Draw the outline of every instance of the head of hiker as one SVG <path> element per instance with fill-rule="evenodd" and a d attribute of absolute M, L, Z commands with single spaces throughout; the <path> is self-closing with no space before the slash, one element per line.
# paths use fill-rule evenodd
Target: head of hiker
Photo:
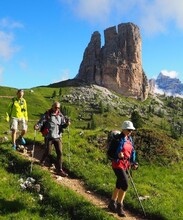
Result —
<path fill-rule="evenodd" d="M 22 98 L 24 94 L 24 90 L 22 89 L 18 89 L 17 92 L 17 96 L 18 98 Z"/>
<path fill-rule="evenodd" d="M 124 121 L 122 125 L 122 132 L 127 136 L 128 136 L 133 132 L 131 131 L 135 130 L 135 127 L 134 127 L 132 122 L 130 121 Z"/>
<path fill-rule="evenodd" d="M 56 113 L 60 112 L 60 103 L 58 102 L 54 102 L 52 106 L 52 109 L 54 113 Z"/>

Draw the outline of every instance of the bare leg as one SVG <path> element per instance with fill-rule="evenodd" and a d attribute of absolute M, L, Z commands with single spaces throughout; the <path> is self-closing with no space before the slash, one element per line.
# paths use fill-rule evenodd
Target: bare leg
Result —
<path fill-rule="evenodd" d="M 23 129 L 20 136 L 23 137 L 25 135 L 26 131 L 24 130 Z"/>
<path fill-rule="evenodd" d="M 119 190 L 121 189 L 115 188 L 113 191 L 111 199 L 109 204 L 108 207 L 112 212 L 116 212 L 117 206 L 116 202 L 118 198 Z"/>
<path fill-rule="evenodd" d="M 115 201 L 117 201 L 119 191 L 121 190 L 116 188 L 115 188 L 112 194 L 112 198 L 111 199 Z"/>
<path fill-rule="evenodd" d="M 117 212 L 120 217 L 125 217 L 126 215 L 123 209 L 123 203 L 126 193 L 126 191 L 124 191 L 121 189 L 120 189 L 118 194 L 117 205 Z"/>
<path fill-rule="evenodd" d="M 14 129 L 12 129 L 12 144 L 15 145 L 16 145 L 16 130 Z"/>
<path fill-rule="evenodd" d="M 120 189 L 118 195 L 118 197 L 117 202 L 122 204 L 124 200 L 126 193 L 127 192 Z"/>

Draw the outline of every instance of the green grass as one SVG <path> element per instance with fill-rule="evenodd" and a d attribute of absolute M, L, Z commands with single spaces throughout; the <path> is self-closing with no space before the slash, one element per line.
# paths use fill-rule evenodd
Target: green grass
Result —
<path fill-rule="evenodd" d="M 152 166 L 147 165 L 142 167 L 136 172 L 134 172 L 134 180 L 138 188 L 139 194 L 142 196 L 149 196 L 149 199 L 144 201 L 144 205 L 146 212 L 153 216 L 159 213 L 159 215 L 166 219 L 182 219 L 183 215 L 182 209 L 183 205 L 183 202 L 179 195 L 183 192 L 182 183 L 182 161 L 180 163 L 166 167 L 152 165 Z"/>
<path fill-rule="evenodd" d="M 72 103 L 68 102 L 61 102 L 62 105 L 69 109 L 71 119 L 70 134 L 66 129 L 63 135 L 63 154 L 64 166 L 68 169 L 70 173 L 84 180 L 87 188 L 110 198 L 115 182 L 115 177 L 109 162 L 106 158 L 105 151 L 105 142 L 107 135 L 107 131 L 114 128 L 120 130 L 122 121 L 126 119 L 130 119 L 130 111 L 134 108 L 141 112 L 143 119 L 143 128 L 137 130 L 134 134 L 135 145 L 139 162 L 139 169 L 133 172 L 133 179 L 140 196 L 148 196 L 150 197 L 142 202 L 149 219 L 175 220 L 179 220 L 183 219 L 183 213 L 182 209 L 183 205 L 182 198 L 183 191 L 182 180 L 182 157 L 183 139 L 181 136 L 178 140 L 170 138 L 171 134 L 169 127 L 171 115 L 164 116 L 163 119 L 154 113 L 149 114 L 147 110 L 150 103 L 157 108 L 158 104 L 151 98 L 142 103 L 136 100 L 119 96 L 120 101 L 117 100 L 123 108 L 111 108 L 110 112 L 105 112 L 101 115 L 97 109 L 92 109 L 88 103 L 83 104 L 76 102 Z M 29 216 L 31 212 L 35 212 L 35 217 L 31 217 L 34 219 L 42 217 L 40 213 L 47 213 L 46 219 L 56 219 L 61 216 L 65 219 L 71 218 L 67 209 L 71 210 L 76 216 L 81 215 L 83 219 L 87 219 L 87 213 L 93 212 L 93 207 L 88 208 L 88 203 L 82 203 L 81 199 L 71 199 L 74 195 L 51 181 L 47 174 L 37 171 L 37 166 L 34 175 L 42 184 L 46 198 L 50 198 L 40 205 L 39 202 L 32 202 L 30 209 L 26 210 L 23 208 L 15 213 L 11 213 L 7 210 L 3 217 L 19 215 L 20 220 L 23 212 L 25 216 Z M 27 141 L 32 143 L 34 136 L 33 126 L 38 119 L 40 114 L 45 112 L 50 107 L 54 100 L 59 100 L 59 95 L 53 99 L 51 97 L 54 91 L 58 94 L 59 88 L 37 87 L 39 88 L 33 88 L 34 92 L 30 93 L 29 89 L 25 91 L 25 97 L 28 103 L 29 115 L 29 129 L 26 135 Z M 125 205 L 137 213 L 142 213 L 142 211 L 133 188 L 131 184 L 125 200 Z M 11 175 L 12 180 L 16 182 L 22 175 L 27 175 L 28 170 L 23 169 L 19 173 L 15 168 L 14 173 L 7 171 L 8 163 L 3 161 L 1 165 L 3 176 Z M 8 123 L 4 123 L 4 113 L 7 105 L 11 99 L 1 98 L 2 107 L 0 110 L 0 128 L 2 132 L 0 136 L 4 136 L 3 131 L 7 131 L 9 127 Z M 14 201 L 21 202 L 24 193 L 28 201 L 33 197 L 36 201 L 37 197 L 29 192 L 21 192 L 12 183 L 9 187 L 7 183 L 9 189 L 19 192 L 21 198 L 13 192 L 5 194 L 2 198 L 10 194 L 15 195 Z M 78 118 L 81 113 L 86 119 L 92 111 L 96 125 L 96 130 L 87 129 L 87 125 L 92 121 Z M 10 95 L 14 95 L 17 90 L 1 87 L 2 94 Z M 165 102 L 164 109 L 172 114 L 173 109 L 167 106 L 168 100 L 164 97 L 160 97 Z M 62 94 L 67 94 L 73 88 L 67 87 L 62 87 Z M 182 122 L 182 116 L 180 110 L 174 119 Z M 37 131 L 36 141 L 43 142 L 41 134 Z M 3 159 L 8 152 L 1 152 Z M 84 207 L 76 211 L 74 207 Z M 166 128 L 162 128 L 162 120 Z M 104 214 L 94 214 L 96 217 Z M 57 196 L 58 189 L 61 194 Z M 7 135 L 10 141 L 10 134 Z M 0 192 L 3 188 L 0 185 Z M 7 143 L 9 148 L 11 143 Z M 36 212 L 34 209 L 36 205 Z M 95 218 L 102 219 L 101 217 Z"/>
<path fill-rule="evenodd" d="M 39 166 L 35 165 L 32 173 L 30 173 L 30 162 L 22 158 L 18 153 L 13 151 L 7 146 L 1 144 L 0 159 L 0 193 L 1 197 L 0 202 L 0 219 L 20 219 L 24 220 L 33 219 L 75 219 L 90 219 L 94 220 L 103 219 L 110 220 L 115 219 L 107 214 L 102 210 L 92 205 L 82 197 L 78 195 L 66 188 L 56 183 L 48 172 L 42 170 Z M 35 179 L 37 184 L 41 185 L 39 194 L 31 189 L 27 190 L 22 190 L 19 183 L 20 178 L 27 179 L 27 177 L 31 177 Z M 43 200 L 38 199 L 40 194 L 43 195 Z M 6 158 L 3 156 L 6 154 Z"/>
<path fill-rule="evenodd" d="M 182 173 L 183 169 L 182 166 L 182 162 L 180 161 L 176 163 L 161 165 L 154 163 L 139 161 L 140 162 L 138 170 L 133 172 L 133 178 L 140 196 L 146 196 L 150 197 L 146 200 L 142 201 L 145 209 L 149 217 L 163 219 L 168 219 L 175 220 L 183 218 L 182 208 L 183 206 L 183 202 L 181 198 L 183 191 L 182 180 L 183 182 Z M 111 171 L 110 163 L 106 161 L 105 154 L 101 152 L 98 148 L 91 143 L 85 142 L 87 134 L 84 134 L 85 138 L 82 139 L 82 144 L 79 144 L 79 137 L 75 134 L 73 139 L 77 142 L 71 146 L 71 160 L 70 165 L 65 156 L 65 163 L 70 169 L 74 174 L 83 179 L 88 187 L 93 190 L 108 197 L 109 197 L 114 187 L 115 181 L 115 177 L 112 170 Z M 132 186 L 131 186 L 127 195 L 125 202 L 126 206 L 127 206 L 134 210 L 142 213 L 136 195 Z M 65 151 L 66 155 L 68 153 L 66 147 Z M 89 131 L 84 133 L 90 133 Z"/>

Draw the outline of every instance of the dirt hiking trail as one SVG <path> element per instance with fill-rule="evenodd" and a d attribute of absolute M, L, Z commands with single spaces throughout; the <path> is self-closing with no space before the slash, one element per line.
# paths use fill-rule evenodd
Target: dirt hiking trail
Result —
<path fill-rule="evenodd" d="M 62 185 L 74 191 L 85 198 L 88 201 L 94 205 L 106 211 L 109 215 L 113 215 L 116 219 L 133 220 L 148 220 L 142 216 L 138 216 L 132 213 L 128 210 L 125 210 L 127 217 L 120 217 L 115 213 L 110 212 L 108 208 L 107 207 L 109 202 L 109 198 L 107 198 L 86 189 L 83 181 L 79 179 L 68 176 L 69 177 L 62 177 L 55 174 L 54 169 L 47 166 L 41 166 L 40 164 L 41 168 L 50 172 L 53 178 L 57 183 Z M 34 153 L 32 150 L 33 146 L 26 146 L 27 150 L 24 152 L 19 152 L 21 155 L 27 158 L 31 161 L 32 165 L 33 168 L 34 164 L 34 163 L 39 164 L 39 162 L 44 151 L 44 146 L 39 145 L 41 144 L 36 144 L 34 148 Z"/>

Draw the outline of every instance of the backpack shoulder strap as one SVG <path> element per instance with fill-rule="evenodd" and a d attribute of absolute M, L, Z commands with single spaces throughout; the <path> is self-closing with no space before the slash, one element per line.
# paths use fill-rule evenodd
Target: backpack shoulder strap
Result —
<path fill-rule="evenodd" d="M 118 137 L 119 143 L 121 143 L 117 150 L 117 154 L 118 153 L 123 149 L 123 147 L 125 140 L 123 133 L 120 133 Z"/>
<path fill-rule="evenodd" d="M 133 137 L 129 136 L 130 141 L 132 144 L 132 148 L 133 148 L 130 160 L 133 164 L 136 160 L 136 152 L 134 147 L 134 143 L 132 138 Z"/>
<path fill-rule="evenodd" d="M 46 120 L 50 119 L 52 111 L 51 110 L 50 108 L 49 110 L 48 110 L 44 113 L 45 117 Z"/>
<path fill-rule="evenodd" d="M 134 149 L 134 144 L 133 140 L 131 136 L 129 136 L 129 139 L 132 144 L 132 145 Z"/>

